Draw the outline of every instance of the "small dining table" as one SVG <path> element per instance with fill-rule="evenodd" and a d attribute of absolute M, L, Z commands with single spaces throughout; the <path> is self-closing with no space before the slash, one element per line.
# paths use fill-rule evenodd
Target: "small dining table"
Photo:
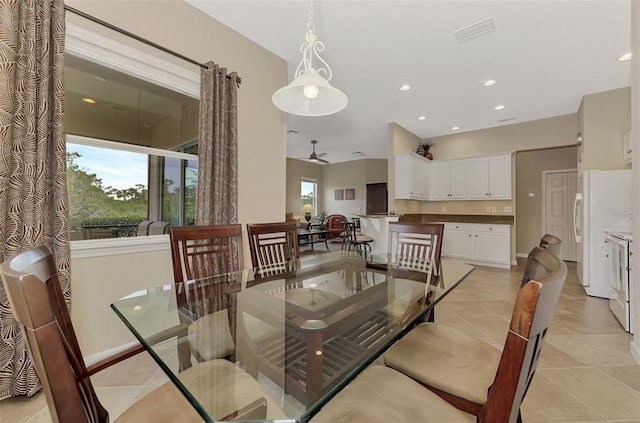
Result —
<path fill-rule="evenodd" d="M 437 260 L 430 274 L 386 263 L 386 258 L 374 257 L 367 261 L 354 251 L 338 251 L 309 256 L 265 269 L 248 269 L 178 284 L 171 283 L 135 292 L 113 303 L 111 307 L 205 421 L 215 421 L 215 411 L 206 405 L 216 403 L 209 398 L 200 398 L 181 381 L 181 372 L 194 363 L 212 358 L 190 353 L 196 342 L 207 350 L 215 350 L 230 337 L 232 348 L 223 358 L 232 362 L 256 380 L 281 405 L 291 422 L 307 422 L 331 398 L 414 326 L 427 318 L 436 305 L 473 271 L 473 266 L 451 259 Z M 217 319 L 216 328 L 196 323 L 213 314 L 224 315 L 223 320 Z M 224 395 L 214 390 L 206 395 Z"/>

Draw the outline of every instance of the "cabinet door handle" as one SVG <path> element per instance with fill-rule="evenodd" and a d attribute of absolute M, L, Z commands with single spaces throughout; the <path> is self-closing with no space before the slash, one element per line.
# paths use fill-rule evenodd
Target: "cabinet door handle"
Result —
<path fill-rule="evenodd" d="M 478 237 L 477 233 L 475 236 L 476 237 Z"/>

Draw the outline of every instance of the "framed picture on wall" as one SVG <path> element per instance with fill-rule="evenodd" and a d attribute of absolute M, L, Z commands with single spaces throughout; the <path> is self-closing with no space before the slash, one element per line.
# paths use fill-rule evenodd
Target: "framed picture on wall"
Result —
<path fill-rule="evenodd" d="M 343 189 L 339 189 L 334 191 L 334 200 L 343 200 L 344 198 L 344 191 Z"/>
<path fill-rule="evenodd" d="M 345 200 L 354 200 L 355 198 L 355 189 L 345 189 Z"/>

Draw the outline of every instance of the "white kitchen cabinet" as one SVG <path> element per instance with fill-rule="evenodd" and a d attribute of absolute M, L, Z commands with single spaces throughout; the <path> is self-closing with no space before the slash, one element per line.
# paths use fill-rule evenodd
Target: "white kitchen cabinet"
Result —
<path fill-rule="evenodd" d="M 429 196 L 430 161 L 414 153 L 405 153 L 396 155 L 395 160 L 396 171 L 395 169 L 396 179 L 395 184 L 396 188 L 395 199 L 409 199 L 428 200 Z"/>
<path fill-rule="evenodd" d="M 431 199 L 438 200 L 454 200 L 467 199 L 467 164 L 468 160 L 444 160 L 442 161 L 436 161 L 431 164 Z"/>
<path fill-rule="evenodd" d="M 624 163 L 627 164 L 632 162 L 632 155 L 631 134 L 631 129 L 624 134 L 623 139 L 623 155 Z"/>
<path fill-rule="evenodd" d="M 511 155 L 501 155 L 499 156 L 494 156 L 474 158 L 468 160 L 468 190 L 470 199 L 486 199 L 490 200 L 499 199 L 511 199 Z"/>
<path fill-rule="evenodd" d="M 442 251 L 442 256 L 461 259 L 471 263 L 506 268 L 510 268 L 510 226 L 502 224 L 480 224 L 458 223 L 445 223 Z"/>
<path fill-rule="evenodd" d="M 444 233 L 442 247 L 442 255 L 448 257 L 463 259 L 469 259 L 472 257 L 474 244 L 473 239 L 474 230 L 473 229 L 473 224 L 457 223 L 445 223 Z"/>

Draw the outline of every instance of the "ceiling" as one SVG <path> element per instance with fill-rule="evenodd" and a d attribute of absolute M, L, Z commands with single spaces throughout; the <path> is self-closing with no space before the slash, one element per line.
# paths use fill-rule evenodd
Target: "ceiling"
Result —
<path fill-rule="evenodd" d="M 317 36 L 327 46 L 322 56 L 334 70 L 331 84 L 344 92 L 350 101 L 346 109 L 334 115 L 323 117 L 288 116 L 288 129 L 298 133 L 287 135 L 287 157 L 306 158 L 311 152 L 310 139 L 318 139 L 316 151 L 329 153 L 323 157 L 333 163 L 363 158 L 387 158 L 389 122 L 395 122 L 420 137 L 425 138 L 517 123 L 577 112 L 582 96 L 630 85 L 630 62 L 618 62 L 616 58 L 630 51 L 630 0 L 509 0 L 493 1 L 465 0 L 364 1 L 316 0 L 314 4 L 314 22 Z M 305 0 L 262 0 L 258 1 L 184 0 L 286 60 L 290 82 L 301 57 L 300 48 L 306 29 L 310 4 Z M 494 30 L 460 44 L 453 32 L 489 18 L 493 19 Z M 493 87 L 483 87 L 482 82 L 491 79 L 498 81 Z M 399 91 L 402 84 L 411 84 L 411 91 Z M 494 111 L 496 105 L 504 105 L 504 110 Z M 418 116 L 426 116 L 427 120 L 419 121 Z"/>

